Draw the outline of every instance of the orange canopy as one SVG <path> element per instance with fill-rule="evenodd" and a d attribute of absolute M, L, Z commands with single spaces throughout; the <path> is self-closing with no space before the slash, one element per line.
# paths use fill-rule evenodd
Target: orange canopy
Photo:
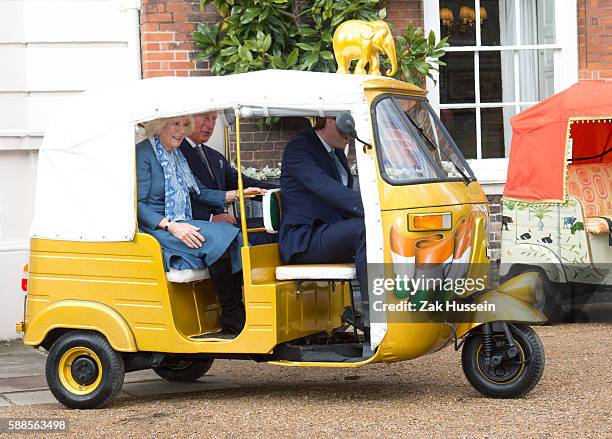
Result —
<path fill-rule="evenodd" d="M 589 157 L 600 154 L 612 146 L 612 83 L 600 81 L 583 81 L 531 107 L 512 118 L 511 123 L 513 128 L 507 179 L 503 196 L 528 201 L 540 201 L 565 202 L 564 180 L 569 137 L 573 138 L 572 158 Z M 575 161 L 582 164 L 591 163 L 612 163 L 612 152 L 592 160 Z"/>

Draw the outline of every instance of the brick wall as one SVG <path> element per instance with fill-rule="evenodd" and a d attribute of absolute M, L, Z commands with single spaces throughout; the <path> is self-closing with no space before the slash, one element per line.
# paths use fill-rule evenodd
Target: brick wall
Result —
<path fill-rule="evenodd" d="M 502 223 L 501 219 L 502 215 L 502 208 L 501 195 L 488 195 L 487 197 L 489 202 L 490 216 L 489 245 L 491 256 L 491 260 L 495 261 L 501 257 L 501 239 Z"/>
<path fill-rule="evenodd" d="M 220 19 L 213 5 L 209 5 L 204 12 L 200 11 L 198 0 L 143 0 L 141 12 L 141 41 L 143 77 L 147 78 L 159 76 L 199 76 L 208 74 L 208 61 L 197 62 L 193 61 L 194 49 L 194 42 L 192 35 L 198 22 L 215 22 Z"/>
<path fill-rule="evenodd" d="M 209 74 L 209 66 L 208 61 L 197 62 L 193 61 L 194 51 L 194 42 L 191 34 L 196 28 L 197 23 L 216 23 L 220 18 L 213 4 L 208 5 L 205 11 L 200 11 L 198 0 L 143 0 L 141 12 L 141 31 L 143 78 L 162 76 L 200 76 Z M 423 26 L 423 13 L 422 0 L 392 0 L 387 2 L 388 22 L 392 23 L 396 34 L 401 34 L 411 20 L 418 26 Z"/>
<path fill-rule="evenodd" d="M 395 35 L 401 35 L 411 21 L 416 27 L 423 27 L 423 0 L 389 0 L 386 5 L 387 11 L 387 16 L 385 20 L 393 25 Z"/>
<path fill-rule="evenodd" d="M 599 79 L 612 80 L 612 0 L 578 0 L 578 22 L 579 70 L 579 79 Z"/>
<path fill-rule="evenodd" d="M 305 118 L 289 117 L 280 119 L 279 121 L 271 126 L 265 126 L 260 129 L 254 120 L 245 120 L 241 121 L 241 158 L 243 166 L 248 167 L 253 167 L 260 169 L 266 166 L 273 168 L 278 168 L 281 160 L 283 150 L 288 140 L 300 132 L 310 128 L 310 122 Z M 230 137 L 230 148 L 232 160 L 235 161 L 235 137 L 232 133 Z"/>

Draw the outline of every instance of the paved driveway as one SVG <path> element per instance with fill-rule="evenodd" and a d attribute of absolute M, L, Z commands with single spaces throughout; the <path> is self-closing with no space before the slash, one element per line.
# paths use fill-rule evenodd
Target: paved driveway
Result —
<path fill-rule="evenodd" d="M 44 376 L 46 355 L 43 350 L 35 350 L 29 347 L 25 347 L 19 340 L 9 342 L 0 342 L 0 407 L 46 404 L 57 402 L 49 390 Z M 203 377 L 199 382 L 188 384 L 167 382 L 159 378 L 152 370 L 127 373 L 120 398 L 162 394 L 173 394 L 187 392 L 196 392 L 239 387 L 229 379 L 210 376 Z"/>
<path fill-rule="evenodd" d="M 0 399 L 5 407 L 0 407 L 0 418 L 51 418 L 69 420 L 71 435 L 82 437 L 348 437 L 488 437 L 503 438 L 612 437 L 612 374 L 609 367 L 612 354 L 612 306 L 590 316 L 595 323 L 562 325 L 536 328 L 546 350 L 546 367 L 541 382 L 528 396 L 515 400 L 494 400 L 481 397 L 467 382 L 462 373 L 460 355 L 451 348 L 409 362 L 350 369 L 287 368 L 245 361 L 216 361 L 206 377 L 196 384 L 177 387 L 158 379 L 149 372 L 128 373 L 122 397 L 103 409 L 95 411 L 68 410 L 56 403 L 32 406 L 17 405 L 51 402 L 42 377 L 42 354 L 2 345 L 0 351 Z"/>

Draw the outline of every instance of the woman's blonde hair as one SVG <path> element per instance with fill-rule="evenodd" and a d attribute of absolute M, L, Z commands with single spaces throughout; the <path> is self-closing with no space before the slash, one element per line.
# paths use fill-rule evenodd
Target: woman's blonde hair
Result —
<path fill-rule="evenodd" d="M 143 123 L 145 137 L 151 137 L 159 135 L 163 127 L 168 120 L 176 117 L 171 117 L 169 118 L 161 118 L 150 121 Z M 186 136 L 192 135 L 194 124 L 193 118 L 190 114 L 186 116 L 176 116 L 179 117 L 185 117 L 188 121 L 189 125 L 186 129 Z"/>

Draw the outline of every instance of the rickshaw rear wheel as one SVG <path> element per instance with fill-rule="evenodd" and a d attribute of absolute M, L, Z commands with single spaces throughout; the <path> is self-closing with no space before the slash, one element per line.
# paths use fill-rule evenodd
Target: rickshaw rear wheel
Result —
<path fill-rule="evenodd" d="M 172 359 L 167 359 L 159 366 L 152 369 L 162 378 L 168 381 L 175 382 L 192 382 L 196 381 L 207 373 L 213 363 L 214 359 L 206 360 L 199 360 L 180 358 L 170 358 Z"/>
<path fill-rule="evenodd" d="M 95 332 L 79 331 L 71 331 L 58 338 L 49 350 L 46 365 L 46 377 L 50 390 L 57 400 L 68 408 L 79 409 L 91 409 L 103 407 L 111 401 L 121 389 L 125 375 L 123 359 L 120 354 L 114 350 L 103 336 Z"/>
<path fill-rule="evenodd" d="M 518 398 L 530 392 L 539 381 L 543 373 L 545 362 L 545 358 L 543 346 L 535 331 L 527 325 L 510 324 L 510 331 L 515 344 L 518 349 L 518 355 L 512 358 L 507 357 L 508 345 L 505 333 L 492 333 L 493 345 L 491 351 L 492 357 L 496 357 L 499 363 L 489 361 L 485 354 L 485 341 L 482 332 L 469 336 L 464 345 L 462 352 L 462 364 L 464 373 L 471 385 L 483 395 L 492 398 Z"/>

